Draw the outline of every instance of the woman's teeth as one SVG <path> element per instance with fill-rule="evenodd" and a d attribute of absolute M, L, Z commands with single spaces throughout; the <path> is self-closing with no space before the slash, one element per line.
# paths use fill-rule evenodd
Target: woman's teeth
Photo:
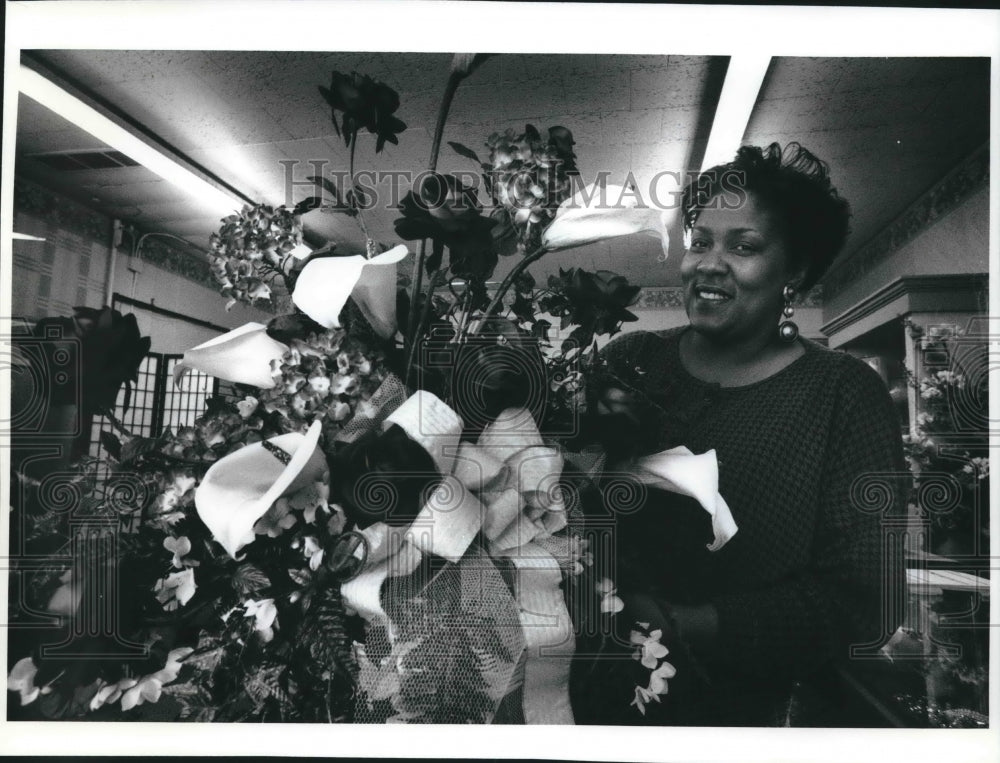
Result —
<path fill-rule="evenodd" d="M 730 298 L 729 296 L 721 292 L 713 290 L 697 289 L 696 293 L 699 298 L 714 301 L 722 301 Z"/>

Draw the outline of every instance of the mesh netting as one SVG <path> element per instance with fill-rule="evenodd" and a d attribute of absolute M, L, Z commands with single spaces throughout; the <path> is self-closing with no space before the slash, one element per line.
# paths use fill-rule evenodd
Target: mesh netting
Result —
<path fill-rule="evenodd" d="M 517 722 L 520 702 L 504 701 L 504 719 L 497 717 L 498 707 L 516 683 L 514 679 L 524 648 L 518 608 L 500 569 L 486 553 L 474 546 L 457 565 L 428 555 L 412 575 L 388 579 L 383 587 L 382 602 L 392 624 L 370 626 L 361 665 L 355 722 L 464 723 Z"/>
<path fill-rule="evenodd" d="M 367 410 L 373 415 L 367 416 L 359 413 L 339 431 L 336 437 L 337 442 L 351 443 L 373 429 L 381 426 L 385 419 L 401 405 L 408 397 L 407 389 L 396 374 L 389 374 L 383 381 L 368 402 Z"/>

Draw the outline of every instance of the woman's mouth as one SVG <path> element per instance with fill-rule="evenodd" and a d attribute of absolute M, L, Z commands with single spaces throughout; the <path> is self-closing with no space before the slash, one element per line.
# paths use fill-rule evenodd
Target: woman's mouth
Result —
<path fill-rule="evenodd" d="M 696 285 L 693 290 L 696 297 L 702 300 L 713 302 L 724 302 L 732 299 L 732 295 L 728 292 L 717 287 L 702 285 Z"/>

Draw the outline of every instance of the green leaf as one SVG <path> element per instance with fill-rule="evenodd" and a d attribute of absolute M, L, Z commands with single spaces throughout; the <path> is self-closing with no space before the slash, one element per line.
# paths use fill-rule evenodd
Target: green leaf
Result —
<path fill-rule="evenodd" d="M 152 438 L 140 437 L 136 436 L 130 438 L 122 445 L 120 455 L 120 461 L 123 465 L 127 465 L 146 453 L 156 449 L 158 441 Z"/>
<path fill-rule="evenodd" d="M 444 243 L 439 239 L 432 239 L 432 251 L 425 261 L 425 268 L 428 276 L 441 268 L 444 249 Z"/>
<path fill-rule="evenodd" d="M 122 445 L 119 439 L 113 434 L 107 431 L 102 430 L 100 434 L 100 441 L 101 445 L 110 456 L 116 460 L 121 460 Z"/>
<path fill-rule="evenodd" d="M 233 587 L 243 595 L 250 595 L 260 591 L 269 587 L 271 583 L 266 574 L 257 567 L 251 564 L 244 564 L 239 567 L 233 576 L 232 581 Z"/>
<path fill-rule="evenodd" d="M 312 196 L 303 200 L 296 204 L 293 211 L 295 215 L 300 215 L 320 207 L 322 204 L 322 198 L 318 196 Z"/>
<path fill-rule="evenodd" d="M 532 335 L 544 342 L 548 342 L 549 340 L 548 332 L 551 327 L 551 322 L 544 319 L 538 319 L 533 324 L 531 328 Z"/>
<path fill-rule="evenodd" d="M 517 232 L 504 208 L 499 207 L 491 212 L 490 217 L 499 223 L 490 231 L 494 241 L 494 249 L 499 256 L 510 256 L 519 252 Z"/>
<path fill-rule="evenodd" d="M 469 159 L 481 165 L 483 165 L 477 154 L 473 150 L 458 142 L 448 141 L 448 145 L 457 153 L 461 156 Z"/>
<path fill-rule="evenodd" d="M 530 296 L 526 296 L 522 293 L 518 292 L 511 306 L 511 310 L 518 319 L 523 322 L 529 323 L 534 320 L 534 316 L 533 301 Z"/>

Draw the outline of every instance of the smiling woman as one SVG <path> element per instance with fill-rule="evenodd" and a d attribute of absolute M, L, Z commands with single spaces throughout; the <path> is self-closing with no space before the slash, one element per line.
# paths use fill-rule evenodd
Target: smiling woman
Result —
<path fill-rule="evenodd" d="M 782 725 L 809 720 L 789 709 L 796 684 L 816 680 L 858 648 L 877 649 L 900 621 L 890 605 L 902 584 L 902 559 L 885 556 L 882 521 L 899 508 L 892 474 L 903 472 L 899 423 L 885 385 L 864 363 L 778 329 L 779 318 L 791 316 L 790 293 L 813 285 L 839 251 L 847 234 L 848 207 L 829 182 L 825 165 L 795 143 L 783 151 L 775 143 L 766 149 L 742 147 L 734 162 L 707 171 L 686 190 L 683 208 L 687 248 L 682 265 L 685 306 L 691 325 L 660 334 L 635 332 L 609 344 L 603 355 L 622 385 L 609 387 L 598 410 L 609 420 L 625 417 L 641 430 L 644 422 L 657 421 L 652 437 L 631 436 L 628 450 L 610 454 L 615 474 L 627 471 L 641 441 L 651 453 L 683 443 L 696 453 L 715 452 L 719 465 L 719 491 L 729 505 L 740 532 L 722 549 L 710 552 L 696 541 L 712 538 L 710 528 L 677 497 L 649 490 L 643 509 L 618 519 L 625 571 L 618 580 L 628 616 L 663 630 L 681 673 L 701 678 L 673 687 L 669 698 L 646 717 L 655 722 L 694 725 Z M 867 506 L 857 488 L 867 481 L 885 488 L 886 505 Z M 739 204 L 721 189 L 738 189 Z"/>

